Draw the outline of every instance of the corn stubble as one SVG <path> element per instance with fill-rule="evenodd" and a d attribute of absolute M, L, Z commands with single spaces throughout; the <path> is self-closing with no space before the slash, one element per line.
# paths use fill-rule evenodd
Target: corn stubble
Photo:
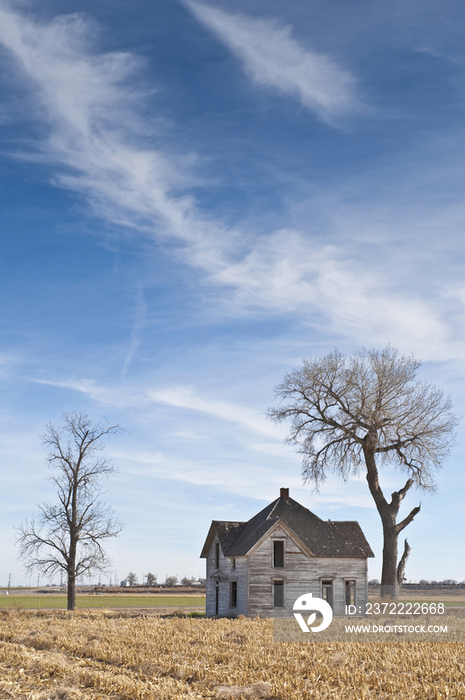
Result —
<path fill-rule="evenodd" d="M 258 619 L 222 620 L 151 617 L 135 617 L 130 613 L 83 611 L 73 613 L 46 611 L 4 611 L 0 617 L 0 698 L 18 698 L 32 700 L 76 700 L 112 698 L 116 700 L 169 700 L 197 698 L 271 698 L 278 700 L 317 698 L 361 700 L 365 698 L 414 700 L 465 700 L 465 643 L 321 643 L 309 644 L 272 642 L 272 621 Z"/>

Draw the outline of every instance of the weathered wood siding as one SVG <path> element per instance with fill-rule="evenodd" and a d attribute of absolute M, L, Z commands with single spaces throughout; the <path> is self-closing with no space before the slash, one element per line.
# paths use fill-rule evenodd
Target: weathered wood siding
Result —
<path fill-rule="evenodd" d="M 333 611 L 336 616 L 345 615 L 345 580 L 356 580 L 356 605 L 364 608 L 367 601 L 367 586 L 366 559 L 344 558 L 322 558 L 310 557 L 284 529 L 278 526 L 248 557 L 249 600 L 248 615 L 270 617 L 288 616 L 296 599 L 304 593 L 311 593 L 316 597 L 322 597 L 322 580 L 333 580 Z M 284 568 L 273 568 L 273 540 L 284 540 Z M 273 608 L 273 585 L 275 581 L 284 581 L 284 608 Z"/>
<path fill-rule="evenodd" d="M 216 613 L 216 582 L 213 576 L 219 573 L 218 592 L 218 615 L 232 617 L 242 614 L 249 616 L 276 617 L 288 617 L 297 598 L 304 593 L 311 593 L 316 597 L 322 597 L 322 580 L 332 580 L 334 616 L 345 615 L 345 580 L 356 580 L 355 604 L 364 610 L 367 599 L 367 559 L 347 558 L 322 558 L 310 557 L 289 534 L 287 530 L 278 526 L 253 552 L 246 557 L 236 559 L 236 568 L 232 569 L 232 560 L 225 557 L 220 544 L 219 553 L 219 570 L 216 569 L 216 544 L 220 542 L 216 536 L 206 559 L 206 614 L 213 617 Z M 284 542 L 284 568 L 273 567 L 273 540 L 280 540 Z M 273 585 L 275 581 L 284 581 L 284 608 L 273 608 Z M 237 581 L 237 608 L 230 607 L 230 581 Z"/>
<path fill-rule="evenodd" d="M 247 595 L 248 591 L 247 568 L 247 558 L 236 558 L 236 568 L 233 567 L 231 558 L 225 558 L 220 544 L 219 553 L 219 565 L 220 579 L 218 583 L 218 615 L 223 616 L 234 617 L 240 614 L 247 615 Z M 216 613 L 216 583 L 213 577 L 217 571 L 216 566 L 216 543 L 220 543 L 216 536 L 206 559 L 206 616 L 214 616 Z M 231 581 L 237 581 L 237 607 L 230 607 L 230 587 Z"/>

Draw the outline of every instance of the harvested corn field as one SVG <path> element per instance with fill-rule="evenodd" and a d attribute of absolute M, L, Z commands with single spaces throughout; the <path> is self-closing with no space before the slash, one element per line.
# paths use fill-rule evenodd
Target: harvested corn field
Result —
<path fill-rule="evenodd" d="M 310 698 L 359 700 L 363 698 L 437 700 L 457 698 L 465 700 L 465 643 L 359 643 L 309 644 L 272 642 L 272 621 L 255 619 L 220 620 L 136 616 L 132 613 L 80 611 L 74 613 L 43 611 L 2 611 L 0 624 L 0 698 L 17 698 L 33 700 L 76 700 L 112 698 L 116 700 L 167 700 L 189 698 L 272 698 L 281 700 Z"/>

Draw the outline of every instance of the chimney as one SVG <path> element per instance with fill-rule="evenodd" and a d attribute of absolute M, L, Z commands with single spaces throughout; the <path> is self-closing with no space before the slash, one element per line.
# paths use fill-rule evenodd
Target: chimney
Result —
<path fill-rule="evenodd" d="M 287 501 L 289 500 L 289 488 L 281 488 L 280 491 L 280 497 Z"/>

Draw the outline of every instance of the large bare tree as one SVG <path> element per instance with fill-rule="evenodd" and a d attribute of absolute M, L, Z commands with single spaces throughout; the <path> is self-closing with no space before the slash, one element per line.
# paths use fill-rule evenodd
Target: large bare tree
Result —
<path fill-rule="evenodd" d="M 27 522 L 19 528 L 20 555 L 24 560 L 28 571 L 38 570 L 47 575 L 52 575 L 58 571 L 65 571 L 67 578 L 67 610 L 74 610 L 76 603 L 76 582 L 78 577 L 96 570 L 108 571 L 111 563 L 102 547 L 102 541 L 117 535 L 121 529 L 121 524 L 111 508 L 100 501 L 102 482 L 117 471 L 111 461 L 100 455 L 106 438 L 121 431 L 118 425 L 93 424 L 86 415 L 74 412 L 64 414 L 64 428 L 58 429 L 49 424 L 42 442 L 50 448 L 48 461 L 52 474 L 49 478 L 55 485 L 57 493 L 57 503 L 40 503 L 37 521 Z"/>
<path fill-rule="evenodd" d="M 381 351 L 363 350 L 349 357 L 344 356 L 336 350 L 322 358 L 304 360 L 302 367 L 293 369 L 276 388 L 276 396 L 281 399 L 280 405 L 268 411 L 274 421 L 292 420 L 288 442 L 297 444 L 302 457 L 302 472 L 305 480 L 313 483 L 317 489 L 330 471 L 345 479 L 364 470 L 370 491 L 382 521 L 383 531 L 382 596 L 395 597 L 404 578 L 405 566 L 410 550 L 406 539 L 403 555 L 398 563 L 398 537 L 420 510 L 420 504 L 398 522 L 398 514 L 402 501 L 413 485 L 428 491 L 436 490 L 432 471 L 441 467 L 453 443 L 457 419 L 452 410 L 451 400 L 435 387 L 415 377 L 421 363 L 412 356 L 400 356 L 394 348 L 388 346 Z M 393 464 L 409 476 L 404 485 L 387 499 L 380 485 L 378 467 L 384 464 Z"/>

